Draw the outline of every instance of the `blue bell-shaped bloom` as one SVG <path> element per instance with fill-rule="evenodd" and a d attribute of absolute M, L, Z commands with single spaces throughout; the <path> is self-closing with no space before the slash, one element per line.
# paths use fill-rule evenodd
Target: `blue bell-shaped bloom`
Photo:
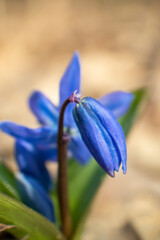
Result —
<path fill-rule="evenodd" d="M 123 173 L 126 173 L 127 169 L 126 164 L 127 158 L 126 143 L 124 134 L 122 129 L 120 125 L 115 117 L 110 110 L 105 107 L 100 103 L 96 100 L 90 97 L 84 97 L 80 102 L 75 105 L 73 112 L 73 116 L 80 132 L 82 138 L 87 147 L 95 159 L 99 164 L 110 176 L 114 177 L 114 171 L 119 171 L 120 164 L 122 164 Z"/>
<path fill-rule="evenodd" d="M 38 91 L 33 92 L 29 99 L 29 104 L 30 108 L 37 118 L 40 123 L 44 126 L 53 128 L 56 134 L 57 130 L 58 123 L 58 119 L 60 108 L 65 100 L 76 90 L 81 93 L 81 67 L 79 53 L 75 52 L 71 60 L 62 77 L 60 82 L 59 93 L 59 106 L 55 106 L 45 95 Z M 69 104 L 65 112 L 64 121 L 64 126 L 67 130 L 70 135 L 70 140 L 68 145 L 68 149 L 72 156 L 79 162 L 83 164 L 87 163 L 91 157 L 90 153 L 83 142 L 80 135 L 73 118 L 72 114 L 71 114 L 75 104 Z M 120 91 L 116 91 L 105 95 L 97 100 L 102 103 L 107 110 L 108 108 L 112 111 L 116 118 L 118 118 L 125 114 L 129 108 L 133 100 L 134 96 L 132 93 Z M 50 160 L 55 158 L 55 151 L 52 151 L 50 147 L 50 154 L 47 148 L 46 151 L 46 158 L 48 154 Z"/>

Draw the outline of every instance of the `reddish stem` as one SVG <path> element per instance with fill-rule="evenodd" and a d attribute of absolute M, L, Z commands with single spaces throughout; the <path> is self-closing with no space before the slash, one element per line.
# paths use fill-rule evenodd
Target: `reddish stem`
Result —
<path fill-rule="evenodd" d="M 62 226 L 62 231 L 66 238 L 67 239 L 69 239 L 70 235 L 71 235 L 72 227 L 71 217 L 69 207 L 68 193 L 68 189 L 67 182 L 68 184 L 67 167 L 67 149 L 68 141 L 65 137 L 64 130 L 63 132 L 64 116 L 65 110 L 67 106 L 70 102 L 70 98 L 66 99 L 61 108 L 59 119 L 58 138 L 58 164 L 59 162 L 58 171 L 58 193 L 60 209 L 61 222 Z"/>

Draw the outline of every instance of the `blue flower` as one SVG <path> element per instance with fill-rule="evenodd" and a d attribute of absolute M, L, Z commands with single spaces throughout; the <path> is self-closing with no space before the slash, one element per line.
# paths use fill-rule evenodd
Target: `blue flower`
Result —
<path fill-rule="evenodd" d="M 35 210 L 42 214 L 50 220 L 55 222 L 53 205 L 48 193 L 51 189 L 53 185 L 51 178 L 45 165 L 45 159 L 48 159 L 50 153 L 50 149 L 49 149 L 52 144 L 57 139 L 53 139 L 54 134 L 49 127 L 45 127 L 34 129 L 27 128 L 23 126 L 18 125 L 11 122 L 0 122 L 0 129 L 16 138 L 15 145 L 15 156 L 19 170 L 19 172 L 17 175 L 17 181 L 19 189 L 20 194 L 24 203 Z M 52 146 L 52 152 L 54 148 Z"/>
<path fill-rule="evenodd" d="M 53 104 L 49 99 L 40 92 L 36 91 L 30 96 L 29 103 L 30 108 L 37 118 L 39 122 L 44 126 L 36 129 L 32 129 L 19 125 L 15 124 L 11 122 L 0 122 L 0 129 L 6 133 L 11 135 L 17 139 L 25 141 L 32 144 L 39 151 L 43 154 L 43 160 L 57 160 L 57 138 L 58 124 L 59 112 L 62 105 L 65 99 L 67 98 L 76 90 L 80 93 L 81 77 L 80 62 L 78 53 L 76 52 L 70 62 L 60 82 L 60 101 L 58 107 Z M 90 159 L 91 155 L 83 141 L 72 116 L 72 111 L 75 104 L 69 104 L 66 109 L 64 121 L 64 129 L 70 136 L 70 140 L 68 146 L 68 150 L 69 156 L 71 155 L 79 162 L 83 164 L 87 163 Z M 97 101 L 101 102 L 105 108 L 110 109 L 117 118 L 121 116 L 126 113 L 130 106 L 134 97 L 132 93 L 117 91 L 104 96 Z"/>
<path fill-rule="evenodd" d="M 126 173 L 127 169 L 126 163 L 127 161 L 127 154 L 125 137 L 122 129 L 120 125 L 115 117 L 110 110 L 106 108 L 100 103 L 94 99 L 90 97 L 85 97 L 78 103 L 76 105 L 73 110 L 73 114 L 74 118 L 83 140 L 91 153 L 95 159 L 99 164 L 110 176 L 114 177 L 115 174 L 114 171 L 118 171 L 122 162 L 123 173 Z"/>
<path fill-rule="evenodd" d="M 59 112 L 62 105 L 65 100 L 76 90 L 80 92 L 81 79 L 80 62 L 78 53 L 76 52 L 73 57 L 66 70 L 60 82 L 60 101 L 58 107 L 53 104 L 49 99 L 40 92 L 36 91 L 32 94 L 29 100 L 29 105 L 32 111 L 36 116 L 39 122 L 44 126 L 49 126 L 53 129 L 56 134 L 57 132 Z M 81 163 L 84 164 L 88 162 L 91 156 L 82 139 L 77 128 L 72 115 L 72 111 L 74 107 L 74 104 L 69 104 L 66 109 L 64 121 L 64 128 L 66 132 L 70 134 L 70 141 L 68 147 L 69 151 L 76 160 Z M 134 96 L 132 93 L 125 92 L 119 91 L 114 92 L 104 96 L 97 100 L 100 102 L 108 109 L 109 108 L 117 118 L 118 118 L 127 112 L 133 100 Z M 55 159 L 54 151 L 50 156 L 51 159 Z"/>
<path fill-rule="evenodd" d="M 52 202 L 48 194 L 48 193 L 51 189 L 53 185 L 52 181 L 43 159 L 43 154 L 38 150 L 31 144 L 21 140 L 17 140 L 15 143 L 15 156 L 19 168 L 19 172 L 16 174 L 17 182 L 20 194 L 23 202 L 28 206 L 32 208 L 36 211 L 43 215 L 51 221 L 55 222 L 54 210 Z"/>

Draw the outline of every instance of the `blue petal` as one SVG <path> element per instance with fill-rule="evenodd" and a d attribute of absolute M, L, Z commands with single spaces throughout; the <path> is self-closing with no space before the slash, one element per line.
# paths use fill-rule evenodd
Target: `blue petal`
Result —
<path fill-rule="evenodd" d="M 60 107 L 61 107 L 64 101 L 76 90 L 79 92 L 80 92 L 80 77 L 81 79 L 80 72 L 80 64 L 79 55 L 76 51 L 75 53 L 61 80 L 60 85 Z M 74 119 L 73 121 L 72 110 L 74 105 L 73 104 L 69 104 L 67 107 L 65 114 L 65 118 L 64 121 L 66 126 L 70 127 L 73 125 Z"/>
<path fill-rule="evenodd" d="M 11 122 L 5 121 L 7 122 L 1 122 L 0 125 L 0 130 L 18 139 L 24 140 L 28 142 L 30 142 L 36 144 L 44 142 L 48 142 L 48 143 L 52 142 L 56 142 L 57 140 L 56 134 L 56 130 L 51 128 L 52 127 L 42 127 L 34 129 L 28 128 Z"/>
<path fill-rule="evenodd" d="M 44 144 L 46 143 L 37 145 L 37 149 L 39 150 L 42 157 L 44 161 L 52 160 L 53 161 L 57 161 L 57 143 L 49 144 Z"/>
<path fill-rule="evenodd" d="M 114 176 L 114 170 L 119 171 L 119 166 L 122 160 L 123 168 L 123 172 L 126 173 L 126 144 L 124 134 L 122 129 L 120 125 L 114 116 L 109 109 L 104 108 L 99 102 L 92 98 L 88 97 L 83 99 L 80 103 L 76 105 L 73 112 L 75 120 L 81 134 L 83 140 L 94 157 L 103 169 L 107 172 L 112 176 Z"/>
<path fill-rule="evenodd" d="M 108 173 L 108 169 L 109 170 L 113 173 L 114 173 L 114 165 L 113 158 L 117 160 L 118 160 L 114 150 L 114 147 L 110 137 L 105 130 L 101 128 L 101 126 L 97 121 L 96 117 L 84 109 L 86 109 L 81 103 L 78 107 L 76 106 L 74 110 L 74 117 L 77 125 L 81 134 L 82 138 L 84 142 L 95 159 L 104 170 Z"/>
<path fill-rule="evenodd" d="M 53 127 L 57 128 L 58 118 L 58 108 L 44 95 L 40 92 L 38 91 L 34 91 L 36 92 L 33 92 L 29 99 L 29 104 L 30 108 L 32 111 L 36 116 L 39 122 L 44 125 L 55 126 Z"/>
<path fill-rule="evenodd" d="M 117 118 L 118 118 L 125 114 L 128 110 L 134 98 L 134 95 L 132 93 L 120 91 L 117 91 L 110 93 L 98 99 L 99 102 L 103 104 L 103 105 L 111 110 L 116 117 Z"/>
<path fill-rule="evenodd" d="M 44 189 L 41 185 L 36 179 L 32 177 L 22 173 L 18 173 L 17 176 L 17 183 L 19 188 L 20 194 L 24 203 L 25 204 L 41 214 L 50 220 L 50 221 L 55 222 L 55 219 L 53 205 L 50 198 L 49 197 Z"/>
<path fill-rule="evenodd" d="M 35 178 L 42 184 L 44 188 L 48 191 L 52 188 L 52 183 L 51 178 L 45 165 L 45 163 L 43 159 L 43 156 L 40 151 L 37 150 L 33 145 L 23 141 L 19 140 L 15 142 L 15 156 L 19 169 L 22 173 L 26 174 Z"/>
<path fill-rule="evenodd" d="M 89 151 L 83 141 L 79 133 L 77 134 L 76 134 L 72 136 L 71 137 L 71 141 L 69 142 L 69 146 L 68 146 L 70 151 L 71 151 L 72 154 L 74 159 L 78 161 L 79 163 L 84 164 L 88 163 L 91 157 L 91 155 Z"/>
<path fill-rule="evenodd" d="M 94 111 L 95 111 L 101 123 L 104 127 L 108 126 L 107 129 L 110 135 L 111 137 L 112 135 L 112 140 L 117 147 L 117 150 L 119 150 L 120 157 L 122 162 L 122 167 L 124 175 L 125 174 L 127 170 L 126 164 L 127 160 L 127 153 L 125 137 L 124 133 L 122 128 L 112 113 L 109 109 L 103 107 L 103 105 L 99 103 L 99 102 L 92 98 L 88 97 L 89 98 L 85 98 L 85 100 L 90 106 L 93 112 Z"/>

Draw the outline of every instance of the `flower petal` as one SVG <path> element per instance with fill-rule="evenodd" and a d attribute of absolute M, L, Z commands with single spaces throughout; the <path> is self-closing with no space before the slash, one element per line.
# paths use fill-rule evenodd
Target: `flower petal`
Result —
<path fill-rule="evenodd" d="M 56 131 L 50 127 L 42 127 L 34 129 L 28 128 L 21 125 L 16 124 L 11 122 L 5 121 L 7 122 L 1 122 L 0 125 L 0 130 L 18 139 L 24 140 L 35 144 L 46 142 L 50 143 L 51 142 L 55 142 L 57 141 L 56 136 Z"/>
<path fill-rule="evenodd" d="M 44 189 L 38 181 L 34 178 L 25 174 L 18 172 L 16 178 L 17 176 L 17 182 L 22 199 L 25 204 L 33 209 L 43 215 L 50 220 L 50 221 L 55 222 L 55 219 L 53 205 L 50 198 L 49 197 Z"/>
<path fill-rule="evenodd" d="M 54 144 L 39 144 L 37 145 L 37 149 L 39 150 L 42 157 L 44 161 L 52 160 L 53 161 L 57 161 L 57 143 L 52 143 Z"/>
<path fill-rule="evenodd" d="M 99 102 L 92 98 L 86 96 L 80 103 L 76 105 L 73 112 L 74 118 L 81 134 L 83 140 L 87 146 L 89 150 L 102 168 L 112 176 L 114 176 L 114 170 L 119 171 L 119 166 L 122 160 L 123 168 L 123 172 L 126 173 L 126 144 L 124 134 L 122 129 L 120 125 L 110 110 L 103 107 Z"/>
<path fill-rule="evenodd" d="M 38 91 L 34 91 L 36 92 L 33 92 L 29 99 L 29 104 L 30 108 L 32 111 L 36 116 L 39 122 L 44 125 L 55 126 L 53 127 L 57 128 L 58 120 L 58 113 L 59 115 L 58 109 L 45 95 Z"/>
<path fill-rule="evenodd" d="M 79 55 L 76 51 L 63 76 L 60 83 L 60 107 L 61 107 L 64 101 L 76 90 L 79 92 L 80 92 L 80 77 L 81 79 L 80 72 L 80 64 Z M 73 118 L 72 114 L 73 106 L 74 106 L 73 104 L 69 104 L 67 107 L 65 114 L 65 120 L 64 118 L 65 125 L 69 126 L 70 127 L 72 126 L 74 121 Z"/>
<path fill-rule="evenodd" d="M 122 167 L 124 175 L 125 174 L 127 170 L 126 162 L 127 160 L 127 154 L 126 143 L 124 133 L 122 128 L 112 113 L 109 109 L 103 107 L 103 105 L 94 99 L 89 97 L 85 99 L 87 100 L 87 102 L 90 106 L 92 110 L 96 111 L 97 116 L 98 116 L 101 123 L 104 127 L 108 126 L 108 129 L 107 129 L 109 133 L 112 137 L 112 141 L 116 144 L 117 148 L 119 151 L 120 156 L 122 163 Z"/>
<path fill-rule="evenodd" d="M 45 163 L 43 159 L 42 158 L 43 156 L 40 151 L 37 150 L 33 145 L 23 141 L 19 140 L 15 142 L 15 156 L 19 169 L 22 173 L 26 174 L 29 176 L 33 177 L 39 181 L 48 192 L 52 187 L 52 183 L 51 178 L 45 165 Z"/>
<path fill-rule="evenodd" d="M 73 156 L 79 163 L 84 164 L 88 163 L 89 159 L 90 161 L 91 155 L 89 151 L 83 141 L 80 134 L 76 134 L 76 135 L 71 136 L 71 141 L 69 143 L 69 149 L 71 152 Z"/>
<path fill-rule="evenodd" d="M 111 93 L 110 93 L 98 99 L 98 101 L 106 107 L 110 109 L 116 117 L 117 118 L 118 118 L 125 114 L 128 110 L 134 98 L 134 95 L 132 93 L 120 91 L 116 91 Z"/>
<path fill-rule="evenodd" d="M 111 150 L 115 148 L 114 147 L 112 142 L 110 139 L 109 135 L 100 127 L 98 122 L 94 115 L 92 117 L 92 114 L 85 110 L 85 106 L 84 108 L 81 104 L 77 107 L 77 105 L 74 110 L 74 117 L 84 142 L 95 159 L 104 170 L 108 173 L 110 171 L 114 172 L 114 166 L 113 159 L 114 157 L 117 161 L 117 157 L 114 151 Z"/>

